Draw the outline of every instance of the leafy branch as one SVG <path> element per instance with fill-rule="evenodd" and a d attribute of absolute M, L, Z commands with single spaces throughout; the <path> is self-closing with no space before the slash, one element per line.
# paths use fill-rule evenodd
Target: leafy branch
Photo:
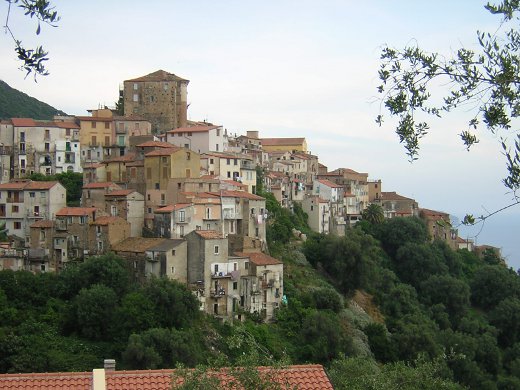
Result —
<path fill-rule="evenodd" d="M 516 133 L 518 139 L 511 143 L 507 136 L 500 136 L 501 143 L 508 173 L 503 182 L 506 187 L 514 191 L 520 188 L 520 136 L 517 129 L 512 129 L 512 121 L 520 117 L 520 33 L 513 28 L 499 36 L 487 33 L 477 32 L 477 37 L 480 48 L 479 52 L 461 48 L 449 58 L 445 58 L 436 53 L 429 53 L 413 45 L 400 50 L 384 46 L 381 55 L 381 65 L 378 73 L 381 83 L 377 88 L 381 103 L 380 111 L 385 108 L 392 117 L 398 118 L 396 133 L 404 146 L 411 162 L 418 158 L 421 139 L 426 136 L 430 128 L 427 122 L 418 119 L 419 115 L 439 117 L 462 106 L 472 104 L 477 113 L 468 121 L 468 128 L 460 132 L 460 137 L 467 150 L 480 141 L 474 133 L 482 123 L 495 135 L 507 131 Z M 500 5 L 487 4 L 486 8 L 489 12 L 503 16 L 503 23 L 511 20 L 520 9 L 520 2 L 515 0 L 504 0 Z M 375 121 L 381 126 L 385 117 L 380 112 Z"/>
<path fill-rule="evenodd" d="M 44 64 L 48 59 L 48 52 L 44 50 L 42 46 L 38 46 L 33 49 L 28 49 L 23 46 L 22 41 L 16 38 L 9 25 L 9 19 L 11 12 L 11 6 L 15 4 L 24 11 L 24 15 L 37 19 L 37 24 L 36 35 L 40 35 L 42 22 L 55 28 L 60 18 L 55 10 L 47 0 L 6 0 L 8 4 L 8 9 L 4 28 L 6 32 L 11 36 L 15 43 L 15 51 L 19 60 L 23 62 L 20 69 L 26 71 L 26 78 L 30 73 L 34 72 L 34 78 L 36 82 L 37 75 L 45 76 L 49 74 Z"/>

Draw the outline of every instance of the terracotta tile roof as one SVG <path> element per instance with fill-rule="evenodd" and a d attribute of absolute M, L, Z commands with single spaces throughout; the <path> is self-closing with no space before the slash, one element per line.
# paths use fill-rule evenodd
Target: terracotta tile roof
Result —
<path fill-rule="evenodd" d="M 181 133 L 192 132 L 207 132 L 214 129 L 220 128 L 223 126 L 219 126 L 213 125 L 214 126 L 201 125 L 197 125 L 199 126 L 184 127 L 171 130 L 166 132 L 166 133 L 171 134 Z"/>
<path fill-rule="evenodd" d="M 101 225 L 106 226 L 110 224 L 112 224 L 120 222 L 126 222 L 126 220 L 118 216 L 100 216 L 102 217 L 97 217 L 95 221 L 90 222 L 91 225 Z"/>
<path fill-rule="evenodd" d="M 16 181 L 5 183 L 0 184 L 0 190 L 47 190 L 53 187 L 59 183 L 58 181 L 35 181 L 26 180 L 22 181 Z"/>
<path fill-rule="evenodd" d="M 394 191 L 395 192 L 381 192 L 381 197 L 383 201 L 386 200 L 399 200 L 414 201 L 414 199 L 409 198 L 402 196 L 398 194 Z"/>
<path fill-rule="evenodd" d="M 119 190 L 115 190 L 105 194 L 105 197 L 114 196 L 126 196 L 134 192 L 138 192 L 136 190 L 128 189 L 123 189 Z"/>
<path fill-rule="evenodd" d="M 210 230 L 195 230 L 195 233 L 201 237 L 205 239 L 222 239 L 225 237 L 222 235 L 218 231 Z"/>
<path fill-rule="evenodd" d="M 134 167 L 144 166 L 144 160 L 135 160 L 130 162 L 129 162 L 125 165 L 128 167 Z"/>
<path fill-rule="evenodd" d="M 132 79 L 126 80 L 124 82 L 147 82 L 168 81 L 185 81 L 189 82 L 189 80 L 184 79 L 174 74 L 167 72 L 163 70 L 158 70 L 147 75 Z"/>
<path fill-rule="evenodd" d="M 223 191 L 217 192 L 211 192 L 208 194 L 212 194 L 218 196 L 227 197 L 244 198 L 252 200 L 266 200 L 263 197 L 243 191 L 221 190 Z"/>
<path fill-rule="evenodd" d="M 54 121 L 55 125 L 60 128 L 78 129 L 81 127 L 75 123 L 76 122 L 64 121 Z"/>
<path fill-rule="evenodd" d="M 441 211 L 432 210 L 428 209 L 420 208 L 422 209 L 419 209 L 421 215 L 428 217 L 439 218 L 449 218 L 449 214 Z"/>
<path fill-rule="evenodd" d="M 112 188 L 121 189 L 120 186 L 115 183 L 111 182 L 93 182 L 87 184 L 82 187 L 84 189 L 97 189 Z"/>
<path fill-rule="evenodd" d="M 122 156 L 116 156 L 111 158 L 107 160 L 104 160 L 103 163 L 106 164 L 114 162 L 131 162 L 135 160 L 137 156 L 136 155 L 135 153 L 129 153 Z"/>
<path fill-rule="evenodd" d="M 355 195 L 350 192 L 345 192 L 344 195 L 344 197 L 355 197 Z"/>
<path fill-rule="evenodd" d="M 168 205 L 164 207 L 159 208 L 154 211 L 154 213 L 169 213 L 173 211 L 186 208 L 192 205 L 189 203 L 178 203 L 174 205 Z"/>
<path fill-rule="evenodd" d="M 34 119 L 30 118 L 11 118 L 11 121 L 14 126 L 19 127 L 32 127 L 36 126 Z"/>
<path fill-rule="evenodd" d="M 178 151 L 182 149 L 183 148 L 173 146 L 168 148 L 163 148 L 151 151 L 145 154 L 146 157 L 161 156 L 169 156 Z"/>
<path fill-rule="evenodd" d="M 21 182 L 15 181 L 17 182 L 12 182 L 4 183 L 0 184 L 0 190 L 22 190 L 27 186 L 28 182 L 25 181 Z"/>
<path fill-rule="evenodd" d="M 328 187 L 333 188 L 342 188 L 342 186 L 335 183 L 329 180 L 325 179 L 318 179 L 317 181 L 322 184 Z"/>
<path fill-rule="evenodd" d="M 57 181 L 32 181 L 28 183 L 28 185 L 23 189 L 28 190 L 47 190 L 60 183 Z"/>
<path fill-rule="evenodd" d="M 0 374 L 0 388 L 4 389 L 29 390 L 45 389 L 46 390 L 70 389 L 85 390 L 91 390 L 92 386 L 92 372 L 69 372 L 67 373 L 39 373 L 17 374 Z"/>
<path fill-rule="evenodd" d="M 329 203 L 329 201 L 320 197 L 318 197 L 318 202 L 321 203 Z"/>
<path fill-rule="evenodd" d="M 29 226 L 32 228 L 52 228 L 54 225 L 54 221 L 52 220 L 39 220 Z"/>
<path fill-rule="evenodd" d="M 68 373 L 41 373 L 19 374 L 0 374 L 0 388 L 5 389 L 23 389 L 28 390 L 45 389 L 49 390 L 60 389 L 92 390 L 93 374 L 90 372 L 70 372 Z M 259 373 L 268 378 L 273 378 L 283 386 L 287 385 L 291 388 L 295 388 L 303 390 L 334 390 L 322 365 L 295 365 L 276 369 L 268 367 L 258 367 Z M 169 390 L 173 387 L 172 376 L 175 370 L 169 369 L 156 370 L 114 371 L 105 371 L 105 382 L 107 390 L 127 390 L 132 389 Z M 230 382 L 231 378 L 227 375 L 226 368 L 215 373 L 223 385 Z M 174 385 L 179 385 L 183 382 L 180 378 Z"/>
<path fill-rule="evenodd" d="M 149 141 L 136 145 L 136 147 L 152 147 L 167 148 L 171 148 L 176 146 L 172 144 L 167 142 L 159 141 Z"/>
<path fill-rule="evenodd" d="M 85 216 L 94 213 L 97 209 L 94 207 L 65 207 L 61 209 L 56 213 L 56 216 Z"/>
<path fill-rule="evenodd" d="M 163 238 L 152 238 L 134 237 L 130 237 L 115 245 L 111 248 L 115 252 L 125 252 L 142 253 L 150 248 L 160 244 L 167 239 Z"/>
<path fill-rule="evenodd" d="M 305 142 L 305 138 L 263 138 L 262 137 L 261 142 L 263 146 L 284 146 L 301 145 Z"/>
<path fill-rule="evenodd" d="M 263 253 L 251 253 L 239 252 L 235 252 L 235 255 L 242 257 L 249 257 L 251 262 L 255 264 L 260 266 L 267 265 L 271 265 L 284 264 L 279 260 Z"/>

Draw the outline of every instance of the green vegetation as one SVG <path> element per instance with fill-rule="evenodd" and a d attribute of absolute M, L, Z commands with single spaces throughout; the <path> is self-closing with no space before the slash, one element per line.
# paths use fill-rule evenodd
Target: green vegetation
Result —
<path fill-rule="evenodd" d="M 33 118 L 38 119 L 51 120 L 54 115 L 66 115 L 65 113 L 24 93 L 12 88 L 6 83 L 0 79 L 0 119 L 21 118 Z"/>
<path fill-rule="evenodd" d="M 0 368 L 2 372 L 89 370 L 100 365 L 104 357 L 116 358 L 119 368 L 136 369 L 175 367 L 198 367 L 196 371 L 179 371 L 188 382 L 185 388 L 199 388 L 215 379 L 206 374 L 216 367 L 247 366 L 246 357 L 251 358 L 250 365 L 316 363 L 324 364 L 336 388 L 370 389 L 413 388 L 420 382 L 426 389 L 469 389 L 516 389 L 520 383 L 520 277 L 503 265 L 479 258 L 465 250 L 455 252 L 441 242 L 431 242 L 420 219 L 404 218 L 360 223 L 341 237 L 310 234 L 305 242 L 292 233 L 292 229 L 307 231 L 304 216 L 296 206 L 294 214 L 279 208 L 268 193 L 270 220 L 268 227 L 286 235 L 268 233 L 277 256 L 284 262 L 284 292 L 288 303 L 279 308 L 274 323 L 264 324 L 252 316 L 242 323 L 222 324 L 199 311 L 196 299 L 183 285 L 164 279 L 152 279 L 143 284 L 133 284 L 123 261 L 112 255 L 92 258 L 83 263 L 71 265 L 58 275 L 0 271 Z M 266 379 L 251 374 L 242 379 L 255 386 L 264 386 Z"/>

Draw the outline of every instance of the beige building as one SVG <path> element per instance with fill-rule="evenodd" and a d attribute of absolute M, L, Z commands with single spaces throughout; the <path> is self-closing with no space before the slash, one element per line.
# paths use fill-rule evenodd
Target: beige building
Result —
<path fill-rule="evenodd" d="M 124 81 L 124 90 L 121 92 L 124 100 L 124 112 L 125 116 L 136 115 L 146 119 L 151 123 L 153 132 L 162 133 L 177 128 L 187 126 L 187 88 L 189 81 L 162 70 L 157 71 L 144 76 Z"/>
<path fill-rule="evenodd" d="M 402 196 L 395 192 L 381 192 L 380 198 L 379 202 L 383 208 L 385 214 L 385 218 L 402 217 L 419 216 L 419 207 L 417 202 L 413 199 Z"/>
<path fill-rule="evenodd" d="M 277 151 L 300 152 L 307 152 L 307 144 L 305 138 L 262 138 L 261 143 L 263 150 L 267 152 Z"/>
<path fill-rule="evenodd" d="M 81 205 L 84 207 L 95 207 L 102 210 L 105 210 L 105 195 L 113 191 L 123 189 L 115 183 L 111 182 L 93 182 L 83 186 L 82 191 Z"/>
<path fill-rule="evenodd" d="M 176 280 L 182 283 L 186 283 L 187 279 L 187 244 L 185 240 L 181 240 L 161 238 L 151 238 L 136 237 L 129 238 L 113 246 L 112 250 L 116 255 L 125 259 L 127 266 L 135 276 L 137 280 L 142 281 L 152 276 L 161 277 L 165 277 Z"/>
<path fill-rule="evenodd" d="M 30 227 L 34 222 L 45 219 L 53 219 L 58 211 L 66 205 L 66 190 L 58 181 L 45 182 L 41 182 L 26 180 L 16 180 L 11 182 L 0 184 L 0 219 L 4 220 L 9 235 L 16 236 L 29 245 Z"/>
<path fill-rule="evenodd" d="M 29 248 L 27 251 L 27 255 L 28 263 L 25 267 L 26 270 L 36 273 L 45 272 L 55 272 L 58 268 L 52 252 L 54 231 L 54 221 L 45 219 L 34 222 L 30 227 L 30 235 Z"/>
<path fill-rule="evenodd" d="M 113 246 L 127 238 L 130 237 L 131 227 L 129 222 L 122 218 L 117 216 L 101 216 L 89 222 L 89 235 L 88 239 L 89 247 L 89 255 L 102 255 L 112 250 Z"/>
<path fill-rule="evenodd" d="M 313 195 L 305 198 L 302 203 L 302 208 L 304 212 L 308 214 L 308 223 L 310 228 L 315 232 L 328 234 L 330 231 L 330 206 L 329 201 L 321 198 L 317 195 Z"/>
<path fill-rule="evenodd" d="M 226 151 L 228 146 L 227 135 L 222 126 L 216 125 L 203 124 L 201 125 L 182 127 L 165 132 L 165 141 L 177 146 L 186 148 L 198 152 L 196 153 L 219 152 Z"/>
<path fill-rule="evenodd" d="M 144 216 L 145 208 L 144 195 L 131 189 L 112 190 L 104 195 L 105 202 L 104 207 L 106 213 L 112 216 L 118 216 L 129 222 L 131 231 L 130 232 L 130 237 L 137 237 L 142 236 L 142 234 L 144 223 Z"/>
<path fill-rule="evenodd" d="M 201 170 L 210 176 L 217 176 L 223 180 L 234 180 L 247 186 L 247 192 L 254 194 L 256 191 L 256 167 L 253 161 L 252 157 L 243 154 L 233 153 L 224 153 L 210 152 L 201 155 Z"/>

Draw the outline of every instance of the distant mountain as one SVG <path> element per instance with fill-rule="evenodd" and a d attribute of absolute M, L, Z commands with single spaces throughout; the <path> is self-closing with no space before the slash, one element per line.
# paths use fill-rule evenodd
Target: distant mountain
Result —
<path fill-rule="evenodd" d="M 37 119 L 52 119 L 55 114 L 66 115 L 65 113 L 22 92 L 10 87 L 8 84 L 1 80 L 0 81 L 0 119 L 7 119 L 15 117 L 23 117 Z"/>

